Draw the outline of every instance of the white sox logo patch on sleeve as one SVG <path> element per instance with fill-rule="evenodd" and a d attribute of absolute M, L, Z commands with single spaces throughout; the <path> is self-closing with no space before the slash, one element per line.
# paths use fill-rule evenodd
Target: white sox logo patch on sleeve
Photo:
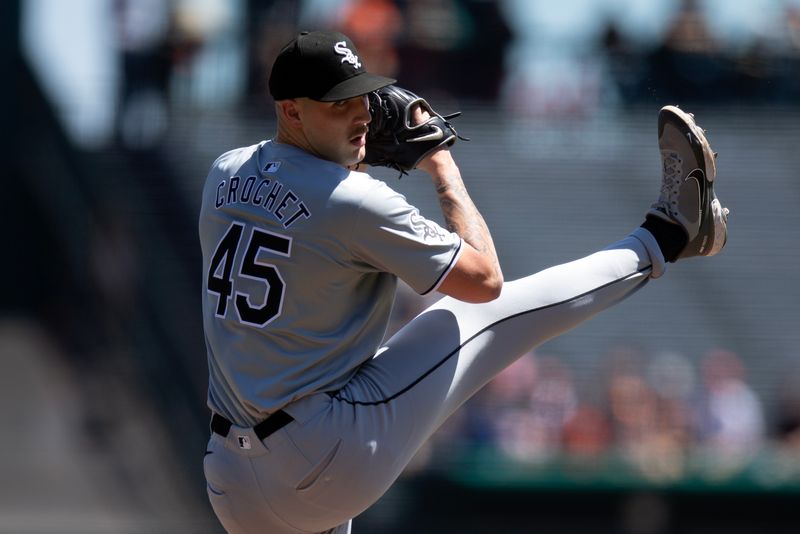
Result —
<path fill-rule="evenodd" d="M 413 212 L 410 216 L 410 223 L 421 233 L 422 233 L 425 239 L 437 239 L 443 242 L 447 235 L 439 230 L 436 226 L 428 221 L 417 212 Z"/>
<path fill-rule="evenodd" d="M 345 57 L 340 62 L 347 62 L 354 66 L 357 69 L 361 67 L 361 63 L 359 62 L 358 58 L 346 45 L 346 41 L 340 41 L 334 44 L 334 50 L 336 54 L 342 55 Z"/>

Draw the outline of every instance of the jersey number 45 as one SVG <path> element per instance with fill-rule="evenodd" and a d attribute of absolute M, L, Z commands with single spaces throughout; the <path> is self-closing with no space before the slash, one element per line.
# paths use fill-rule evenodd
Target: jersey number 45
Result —
<path fill-rule="evenodd" d="M 263 282 L 265 290 L 261 305 L 254 305 L 251 299 L 251 294 L 235 290 L 234 265 L 245 226 L 238 222 L 233 222 L 219 242 L 212 256 L 206 278 L 207 292 L 218 295 L 218 300 L 215 313 L 217 317 L 225 318 L 230 299 L 235 296 L 235 308 L 240 322 L 251 326 L 262 327 L 278 317 L 281 312 L 285 288 L 284 281 L 275 265 L 258 261 L 262 250 L 288 258 L 291 250 L 291 238 L 259 229 L 253 228 L 246 246 L 244 255 L 238 267 L 237 277 Z"/>

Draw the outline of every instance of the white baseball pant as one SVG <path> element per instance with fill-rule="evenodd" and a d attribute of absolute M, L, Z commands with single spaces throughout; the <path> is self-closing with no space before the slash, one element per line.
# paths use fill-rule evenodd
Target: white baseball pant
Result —
<path fill-rule="evenodd" d="M 630 236 L 592 255 L 504 284 L 501 297 L 487 304 L 469 304 L 446 297 L 420 314 L 382 346 L 374 357 L 359 368 L 347 385 L 335 394 L 317 393 L 283 408 L 296 420 L 259 442 L 252 429 L 233 426 L 226 438 L 212 433 L 204 463 L 210 501 L 221 523 L 232 534 L 269 533 L 273 534 L 350 533 L 352 519 L 378 500 L 397 478 L 421 446 L 454 411 L 507 366 L 538 345 L 565 332 L 620 301 L 663 273 L 665 264 L 660 249 L 650 233 L 638 227 Z"/>

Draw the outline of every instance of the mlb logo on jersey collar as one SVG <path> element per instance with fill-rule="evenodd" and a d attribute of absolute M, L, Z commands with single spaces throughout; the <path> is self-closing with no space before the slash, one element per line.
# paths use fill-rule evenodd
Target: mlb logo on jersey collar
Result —
<path fill-rule="evenodd" d="M 247 450 L 251 449 L 251 444 L 248 436 L 240 435 L 237 438 L 238 443 L 241 449 L 245 449 Z"/>
<path fill-rule="evenodd" d="M 280 167 L 281 163 L 282 162 L 278 162 L 272 161 L 271 162 L 267 162 L 263 169 L 264 174 L 265 173 L 273 173 L 277 172 Z"/>

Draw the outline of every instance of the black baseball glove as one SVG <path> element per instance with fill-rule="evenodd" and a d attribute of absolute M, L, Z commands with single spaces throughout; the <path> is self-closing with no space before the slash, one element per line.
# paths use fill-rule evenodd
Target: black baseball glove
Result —
<path fill-rule="evenodd" d="M 366 140 L 366 154 L 363 162 L 370 165 L 390 167 L 400 171 L 401 176 L 416 167 L 423 158 L 440 147 L 453 145 L 457 138 L 468 140 L 458 134 L 449 121 L 462 113 L 459 112 L 443 116 L 433 110 L 426 100 L 410 91 L 394 85 L 390 85 L 368 94 L 371 118 Z M 417 104 L 430 114 L 430 118 L 421 124 L 412 125 L 412 109 Z"/>

